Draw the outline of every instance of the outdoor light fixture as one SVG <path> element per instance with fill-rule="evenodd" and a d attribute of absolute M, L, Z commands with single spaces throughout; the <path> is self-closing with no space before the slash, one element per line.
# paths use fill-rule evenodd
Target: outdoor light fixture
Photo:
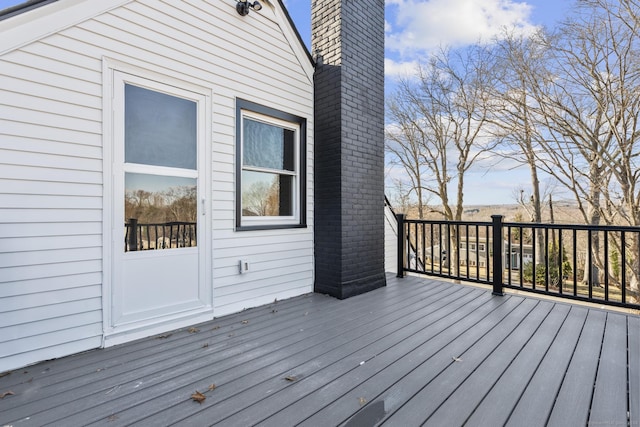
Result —
<path fill-rule="evenodd" d="M 237 2 L 236 9 L 238 13 L 242 16 L 246 16 L 249 12 L 251 8 L 252 9 L 256 11 L 260 11 L 262 9 L 262 5 L 256 0 L 252 3 L 250 1 L 244 0 L 236 0 Z"/>

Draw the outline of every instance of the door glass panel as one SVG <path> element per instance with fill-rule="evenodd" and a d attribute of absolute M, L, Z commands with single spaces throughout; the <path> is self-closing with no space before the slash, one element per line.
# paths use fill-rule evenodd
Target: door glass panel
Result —
<path fill-rule="evenodd" d="M 125 173 L 125 239 L 124 244 L 125 252 L 145 250 L 172 249 L 197 246 L 197 179 L 189 178 L 133 173 Z"/>
<path fill-rule="evenodd" d="M 125 84 L 125 162 L 149 165 L 171 167 L 196 170 L 197 166 L 197 106 L 196 102 L 127 84 Z"/>
<path fill-rule="evenodd" d="M 293 191 L 293 176 L 287 175 L 250 171 L 242 171 L 242 212 L 243 216 L 293 216 L 293 201 L 292 197 Z"/>
<path fill-rule="evenodd" d="M 294 171 L 294 163 L 295 131 L 245 118 L 243 121 L 243 165 L 280 170 Z"/>

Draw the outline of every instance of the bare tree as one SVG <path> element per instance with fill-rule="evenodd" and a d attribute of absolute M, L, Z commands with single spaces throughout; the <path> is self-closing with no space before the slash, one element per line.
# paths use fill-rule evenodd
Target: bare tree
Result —
<path fill-rule="evenodd" d="M 420 66 L 414 79 L 405 79 L 399 85 L 397 91 L 388 104 L 388 118 L 394 124 L 388 128 L 387 137 L 388 144 L 398 157 L 404 158 L 405 169 L 415 177 L 420 170 L 420 191 L 428 192 L 441 202 L 440 207 L 431 207 L 432 211 L 440 213 L 445 219 L 461 221 L 463 213 L 465 175 L 484 154 L 496 147 L 495 137 L 488 131 L 492 77 L 494 70 L 494 59 L 491 50 L 479 45 L 475 45 L 463 51 L 444 50 Z M 457 239 L 453 226 L 449 244 L 453 253 L 449 254 L 449 259 L 456 259 Z"/>
<path fill-rule="evenodd" d="M 530 191 L 519 190 L 515 195 L 515 199 L 529 214 L 531 222 L 542 223 L 543 201 L 546 197 L 541 194 L 540 173 L 536 154 L 544 138 L 544 129 L 539 124 L 539 110 L 536 105 L 536 99 L 532 94 L 536 89 L 531 85 L 537 85 L 548 73 L 545 62 L 547 57 L 546 45 L 540 41 L 544 39 L 544 32 L 541 30 L 529 35 L 506 33 L 496 43 L 496 54 L 501 71 L 496 74 L 496 83 L 494 87 L 492 120 L 496 125 L 495 130 L 503 141 L 502 149 L 496 153 L 508 159 L 514 160 L 528 168 L 530 177 Z M 536 264 L 542 262 L 545 251 L 543 229 L 536 229 Z M 525 193 L 531 196 L 525 197 Z"/>
<path fill-rule="evenodd" d="M 618 3 L 604 0 L 588 0 L 581 3 L 573 16 L 562 25 L 560 31 L 545 40 L 549 73 L 543 78 L 530 81 L 537 111 L 538 124 L 546 133 L 540 145 L 542 152 L 537 155 L 538 165 L 572 192 L 586 224 L 612 223 L 626 215 L 628 224 L 637 225 L 640 218 L 630 218 L 628 214 L 639 211 L 630 202 L 639 198 L 635 189 L 638 177 L 635 162 L 637 153 L 639 93 L 637 21 L 621 22 L 622 13 Z M 596 232 L 592 241 L 592 259 L 603 272 L 599 238 Z M 588 280 L 589 271 L 585 271 L 584 280 Z"/>
<path fill-rule="evenodd" d="M 398 195 L 406 204 L 413 193 L 417 197 L 418 218 L 423 220 L 425 212 L 425 178 L 428 174 L 426 166 L 422 162 L 421 150 L 423 143 L 421 138 L 425 135 L 417 127 L 412 117 L 408 115 L 405 99 L 397 95 L 388 99 L 387 108 L 395 123 L 388 126 L 385 132 L 385 148 L 390 158 L 390 163 L 402 167 L 409 181 L 408 187 L 402 180 L 395 180 L 396 190 L 402 192 Z"/>

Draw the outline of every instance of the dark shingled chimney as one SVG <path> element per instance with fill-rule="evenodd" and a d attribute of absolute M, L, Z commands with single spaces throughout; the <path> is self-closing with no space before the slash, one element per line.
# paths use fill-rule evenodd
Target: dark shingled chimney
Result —
<path fill-rule="evenodd" d="M 312 0 L 312 49 L 317 64 L 315 76 L 315 258 L 316 262 L 315 291 L 328 294 L 342 299 L 369 291 L 386 285 L 384 264 L 384 0 Z"/>

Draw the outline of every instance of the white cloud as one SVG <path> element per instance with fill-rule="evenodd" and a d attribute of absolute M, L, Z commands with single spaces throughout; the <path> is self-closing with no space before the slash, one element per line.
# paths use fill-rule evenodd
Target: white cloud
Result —
<path fill-rule="evenodd" d="M 397 62 L 389 58 L 385 58 L 385 76 L 389 77 L 398 78 L 410 78 L 415 76 L 418 68 L 418 61 L 416 60 L 404 62 Z"/>
<path fill-rule="evenodd" d="M 391 6 L 391 12 L 388 16 L 389 21 L 386 26 L 386 48 L 404 55 L 412 55 L 418 52 L 428 52 L 443 46 L 455 47 L 482 41 L 488 41 L 500 34 L 505 27 L 523 32 L 531 32 L 535 27 L 529 22 L 532 6 L 526 3 L 508 0 L 386 0 L 386 6 Z"/>

